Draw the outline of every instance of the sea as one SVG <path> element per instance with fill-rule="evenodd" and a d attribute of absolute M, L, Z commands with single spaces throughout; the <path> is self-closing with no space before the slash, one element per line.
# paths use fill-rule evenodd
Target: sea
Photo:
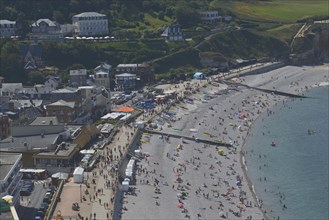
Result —
<path fill-rule="evenodd" d="M 328 128 L 329 120 L 329 87 L 315 87 L 305 94 L 311 98 L 289 100 L 277 104 L 273 109 L 273 114 L 260 116 L 255 122 L 249 135 L 246 140 L 245 152 L 247 151 L 245 158 L 247 162 L 247 174 L 253 184 L 257 197 L 262 200 L 263 206 L 267 211 L 268 215 L 276 219 L 299 220 L 305 219 L 324 220 L 328 220 L 329 195 L 328 184 L 329 177 L 328 172 L 329 143 L 328 136 L 329 132 Z M 273 141 L 276 146 L 271 146 Z"/>

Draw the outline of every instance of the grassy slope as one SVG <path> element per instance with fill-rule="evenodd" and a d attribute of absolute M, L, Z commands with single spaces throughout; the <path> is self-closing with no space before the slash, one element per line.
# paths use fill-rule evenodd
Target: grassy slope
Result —
<path fill-rule="evenodd" d="M 233 5 L 230 5 L 235 13 L 239 16 L 252 19 L 259 20 L 285 22 L 289 23 L 294 22 L 300 19 L 313 16 L 324 16 L 328 15 L 328 4 L 329 4 L 327 0 L 271 0 L 273 1 L 241 2 L 234 2 Z"/>
<path fill-rule="evenodd" d="M 294 35 L 297 33 L 300 28 L 301 28 L 302 24 L 285 24 L 279 27 L 267 30 L 267 32 L 266 33 L 271 36 L 279 39 L 287 43 L 289 43 Z"/>

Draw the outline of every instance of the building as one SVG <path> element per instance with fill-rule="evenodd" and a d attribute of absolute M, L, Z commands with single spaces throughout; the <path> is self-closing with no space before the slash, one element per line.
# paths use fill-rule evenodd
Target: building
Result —
<path fill-rule="evenodd" d="M 100 64 L 102 65 L 97 66 L 94 70 L 94 78 L 95 84 L 101 87 L 106 87 L 104 88 L 109 89 L 111 86 L 111 74 L 112 66 L 108 64 L 104 63 Z"/>
<path fill-rule="evenodd" d="M 70 82 L 71 86 L 76 87 L 83 86 L 87 84 L 87 70 L 85 69 L 78 69 L 76 70 L 70 70 L 69 74 L 70 78 Z"/>
<path fill-rule="evenodd" d="M 124 91 L 135 90 L 136 88 L 136 83 L 137 79 L 136 74 L 126 73 L 121 73 L 123 74 L 119 74 L 115 75 L 116 89 L 119 91 Z"/>
<path fill-rule="evenodd" d="M 55 90 L 51 92 L 51 95 L 50 100 L 53 101 L 57 101 L 61 99 L 70 102 L 76 102 L 80 103 L 81 101 L 81 96 L 80 91 L 78 88 L 66 87 L 64 88 Z"/>
<path fill-rule="evenodd" d="M 45 87 L 54 89 L 58 89 L 57 88 L 59 85 L 61 81 L 60 77 L 54 76 L 49 76 L 44 84 L 45 86 Z"/>
<path fill-rule="evenodd" d="M 16 31 L 16 21 L 2 20 L 0 20 L 0 37 L 7 37 L 14 36 Z"/>
<path fill-rule="evenodd" d="M 19 206 L 21 183 L 22 174 L 19 172 L 22 167 L 22 161 L 21 163 L 22 154 L 16 153 L 0 153 L 0 171 L 1 169 L 0 176 L 0 198 L 5 197 L 3 196 L 9 195 L 13 196 L 12 201 L 12 202 L 15 207 Z"/>
<path fill-rule="evenodd" d="M 1 96 L 6 96 L 12 98 L 20 91 L 24 88 L 23 87 L 22 83 L 3 83 L 2 85 L 1 92 Z"/>
<path fill-rule="evenodd" d="M 102 90 L 96 93 L 95 98 L 95 106 L 93 110 L 93 114 L 97 117 L 100 117 L 106 113 L 111 111 L 111 95 L 110 91 L 104 88 Z"/>
<path fill-rule="evenodd" d="M 0 114 L 0 140 L 7 138 L 9 135 L 10 137 L 11 129 L 11 121 L 8 116 L 8 115 L 1 113 Z"/>
<path fill-rule="evenodd" d="M 127 73 L 137 74 L 135 75 L 140 79 L 141 83 L 146 83 L 153 82 L 155 78 L 154 75 L 154 68 L 150 65 L 146 63 L 143 63 L 139 64 L 119 64 L 116 68 L 116 74 Z"/>
<path fill-rule="evenodd" d="M 216 23 L 222 21 L 222 17 L 220 15 L 219 17 L 218 11 L 201 11 L 203 12 L 199 12 L 200 18 L 203 21 L 207 23 Z"/>
<path fill-rule="evenodd" d="M 101 64 L 94 69 L 94 71 L 95 73 L 101 71 L 105 72 L 110 73 L 112 69 L 112 66 L 106 63 L 103 63 Z"/>
<path fill-rule="evenodd" d="M 101 71 L 94 73 L 94 77 L 95 83 L 97 86 L 104 87 L 107 89 L 111 88 L 110 87 L 110 73 L 105 72 Z"/>
<path fill-rule="evenodd" d="M 160 35 L 164 38 L 166 42 L 169 41 L 180 41 L 184 40 L 183 38 L 183 34 L 179 25 L 178 24 L 174 24 L 169 26 L 165 29 L 165 31 Z"/>
<path fill-rule="evenodd" d="M 59 122 L 64 123 L 73 123 L 74 121 L 78 116 L 79 112 L 78 107 L 75 102 L 68 102 L 63 100 L 59 100 L 55 102 L 47 105 L 46 106 L 46 114 L 48 117 L 51 116 L 56 116 Z"/>
<path fill-rule="evenodd" d="M 92 111 L 95 106 L 95 101 L 96 87 L 94 86 L 82 86 L 78 88 L 80 91 L 82 98 L 82 110 L 85 112 L 92 112 Z"/>
<path fill-rule="evenodd" d="M 30 40 L 37 42 L 45 40 L 59 40 L 63 39 L 63 35 L 61 31 L 60 25 L 57 22 L 49 20 L 50 19 L 39 19 L 31 25 L 32 31 L 29 35 Z"/>
<path fill-rule="evenodd" d="M 69 131 L 71 142 L 65 141 L 58 142 L 55 146 L 54 150 L 47 152 L 40 152 L 33 155 L 33 162 L 35 167 L 45 169 L 50 173 L 58 172 L 59 167 L 64 172 L 72 172 L 72 169 L 80 162 L 81 158 L 79 152 L 81 150 L 89 143 L 97 137 L 100 131 L 93 125 L 86 125 L 84 126 L 72 127 Z"/>
<path fill-rule="evenodd" d="M 5 153 L 22 153 L 22 162 L 25 167 L 33 167 L 46 169 L 48 171 L 58 171 L 59 166 L 61 167 L 61 171 L 68 172 L 79 162 L 80 153 L 77 153 L 98 136 L 99 132 L 95 125 L 67 125 L 59 122 L 56 117 L 39 117 L 28 125 L 21 125 L 13 126 L 11 136 L 3 140 L 0 140 L 0 156 Z"/>
<path fill-rule="evenodd" d="M 109 31 L 108 26 L 108 20 L 106 15 L 95 12 L 86 12 L 73 16 L 72 21 L 75 35 L 80 36 L 100 36 L 107 35 Z"/>
<path fill-rule="evenodd" d="M 34 44 L 26 45 L 28 44 L 24 44 L 20 46 L 21 48 L 21 53 L 24 59 L 24 69 L 37 69 L 44 66 L 41 58 L 42 56 L 42 45 L 40 44 Z"/>

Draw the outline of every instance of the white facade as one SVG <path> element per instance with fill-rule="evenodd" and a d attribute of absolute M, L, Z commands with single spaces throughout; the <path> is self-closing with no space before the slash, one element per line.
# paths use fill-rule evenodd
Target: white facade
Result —
<path fill-rule="evenodd" d="M 110 88 L 110 74 L 106 72 L 100 71 L 101 72 L 96 72 L 95 75 L 95 84 L 99 86 L 102 86 L 108 89 Z"/>
<path fill-rule="evenodd" d="M 36 41 L 49 40 L 59 40 L 63 38 L 63 34 L 61 32 L 60 25 L 56 22 L 49 19 L 39 19 L 31 25 L 32 31 L 29 35 L 30 40 Z"/>
<path fill-rule="evenodd" d="M 2 20 L 0 20 L 0 37 L 9 37 L 15 35 L 16 27 L 16 21 Z"/>
<path fill-rule="evenodd" d="M 22 167 L 22 161 L 21 163 L 22 154 L 12 153 L 1 153 L 0 156 L 0 171 L 1 169 L 0 176 L 0 198 L 5 197 L 3 196 L 9 195 L 13 196 L 12 203 L 13 201 L 14 206 L 18 206 L 19 204 L 20 192 L 21 186 L 20 181 L 23 175 L 19 172 Z"/>
<path fill-rule="evenodd" d="M 106 15 L 94 12 L 86 12 L 73 16 L 72 20 L 73 22 L 74 33 L 79 36 L 96 36 L 107 35 L 109 31 L 108 28 L 108 20 L 106 16 Z"/>
<path fill-rule="evenodd" d="M 219 21 L 221 21 L 222 17 L 220 15 L 219 17 L 218 11 L 201 11 L 203 12 L 199 12 L 199 13 L 201 20 L 209 23 L 215 23 Z"/>
<path fill-rule="evenodd" d="M 73 177 L 74 183 L 82 183 L 84 178 L 83 179 L 84 175 L 84 169 L 82 167 L 78 167 L 74 170 Z"/>

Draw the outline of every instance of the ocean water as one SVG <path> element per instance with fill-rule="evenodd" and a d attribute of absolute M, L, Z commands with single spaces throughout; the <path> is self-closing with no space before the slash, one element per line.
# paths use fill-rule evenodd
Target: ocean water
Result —
<path fill-rule="evenodd" d="M 313 98 L 305 99 L 297 99 L 283 103 L 278 104 L 273 110 L 274 114 L 261 116 L 255 123 L 251 132 L 246 141 L 245 149 L 247 153 L 245 157 L 248 169 L 247 173 L 253 184 L 257 195 L 259 199 L 263 200 L 263 205 L 270 217 L 284 219 L 312 219 L 316 220 L 329 219 L 328 210 L 329 205 L 328 174 L 329 141 L 328 137 L 329 87 L 319 87 L 311 90 L 306 95 Z M 308 135 L 308 129 L 315 131 L 312 135 Z M 271 146 L 273 140 L 277 146 Z"/>

